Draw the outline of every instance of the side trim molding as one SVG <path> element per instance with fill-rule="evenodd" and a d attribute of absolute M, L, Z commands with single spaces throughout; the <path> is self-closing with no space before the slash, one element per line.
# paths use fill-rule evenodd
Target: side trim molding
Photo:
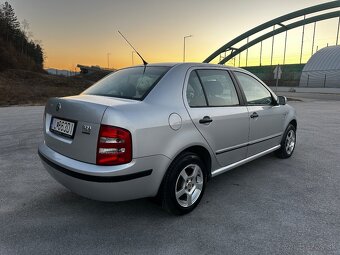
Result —
<path fill-rule="evenodd" d="M 256 159 L 272 152 L 280 148 L 281 146 L 282 145 L 278 145 L 276 146 L 271 148 L 267 150 L 242 160 L 229 165 L 218 169 L 212 172 L 212 177 L 214 177 L 225 172 L 237 167 L 244 164 Z"/>
<path fill-rule="evenodd" d="M 272 139 L 276 138 L 282 135 L 283 133 L 281 132 L 267 137 L 266 137 L 255 140 L 249 142 L 248 145 L 251 145 L 266 141 Z"/>
<path fill-rule="evenodd" d="M 216 155 L 218 155 L 227 152 L 242 148 L 247 146 L 256 144 L 262 142 L 272 139 L 276 138 L 282 135 L 284 133 L 280 132 L 282 133 L 279 133 L 266 137 L 251 141 L 250 142 L 237 145 L 223 149 L 216 151 Z"/>
<path fill-rule="evenodd" d="M 84 174 L 76 172 L 73 171 L 63 167 L 53 162 L 48 159 L 39 151 L 38 150 L 38 154 L 42 161 L 43 161 L 50 166 L 56 170 L 62 173 L 70 176 L 75 178 L 91 182 L 109 183 L 114 182 L 121 182 L 139 178 L 151 175 L 151 174 L 153 170 L 152 169 L 139 172 L 131 174 L 116 176 L 96 176 Z"/>
<path fill-rule="evenodd" d="M 249 145 L 248 141 L 247 143 L 245 143 L 237 145 L 223 149 L 216 151 L 216 155 L 222 154 L 227 152 L 231 151 L 245 147 Z"/>

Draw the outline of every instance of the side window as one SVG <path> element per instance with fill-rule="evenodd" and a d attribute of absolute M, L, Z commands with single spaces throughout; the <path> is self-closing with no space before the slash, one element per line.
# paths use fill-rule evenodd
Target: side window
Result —
<path fill-rule="evenodd" d="M 247 101 L 248 104 L 253 105 L 271 105 L 272 103 L 272 97 L 269 91 L 258 81 L 254 78 L 249 75 L 239 72 L 234 72 L 234 73 L 238 79 L 241 86 L 245 94 Z"/>
<path fill-rule="evenodd" d="M 197 70 L 198 74 L 202 82 L 203 87 L 206 94 L 207 100 L 209 106 L 232 106 L 239 105 L 239 101 L 236 90 L 234 86 L 233 82 L 228 72 L 223 70 Z"/>
<path fill-rule="evenodd" d="M 198 77 L 195 71 L 192 71 L 189 78 L 188 83 L 186 94 L 187 100 L 190 107 L 203 107 L 207 106 L 207 104 L 203 90 Z"/>

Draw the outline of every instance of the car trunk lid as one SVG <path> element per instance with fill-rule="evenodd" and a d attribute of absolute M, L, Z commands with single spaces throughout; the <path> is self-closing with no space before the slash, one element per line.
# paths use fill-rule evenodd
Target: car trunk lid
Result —
<path fill-rule="evenodd" d="M 62 98 L 52 98 L 48 100 L 45 110 L 45 121 L 44 125 L 45 141 L 46 145 L 55 151 L 63 155 L 79 161 L 95 164 L 96 162 L 96 157 L 98 138 L 102 117 L 108 107 L 118 105 L 131 103 L 131 100 L 89 95 L 81 95 Z"/>

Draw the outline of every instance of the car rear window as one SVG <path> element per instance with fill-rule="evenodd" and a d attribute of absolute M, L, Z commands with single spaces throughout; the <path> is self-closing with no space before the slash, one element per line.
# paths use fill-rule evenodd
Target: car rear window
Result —
<path fill-rule="evenodd" d="M 134 67 L 120 70 L 110 75 L 99 81 L 89 88 L 82 93 L 88 95 L 97 95 L 114 97 L 132 99 L 139 100 L 143 100 L 146 96 L 165 74 L 171 67 L 149 66 L 144 67 Z"/>

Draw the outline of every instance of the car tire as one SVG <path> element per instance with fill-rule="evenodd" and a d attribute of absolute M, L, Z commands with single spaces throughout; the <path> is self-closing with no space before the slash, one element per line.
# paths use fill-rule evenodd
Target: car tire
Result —
<path fill-rule="evenodd" d="M 171 214 L 180 215 L 186 214 L 192 211 L 199 203 L 204 193 L 205 187 L 207 180 L 206 167 L 201 159 L 196 154 L 189 152 L 185 152 L 175 159 L 171 164 L 166 174 L 162 187 L 161 197 L 162 207 Z"/>
<path fill-rule="evenodd" d="M 296 128 L 291 124 L 289 124 L 283 135 L 280 149 L 276 151 L 276 155 L 280 158 L 284 158 L 283 159 L 291 157 L 292 153 L 293 154 L 296 144 Z"/>

